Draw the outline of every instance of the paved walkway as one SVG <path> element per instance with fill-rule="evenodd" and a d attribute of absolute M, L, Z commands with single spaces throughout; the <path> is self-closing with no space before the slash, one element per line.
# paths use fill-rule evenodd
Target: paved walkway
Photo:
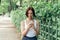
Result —
<path fill-rule="evenodd" d="M 0 16 L 0 40 L 20 40 L 18 33 L 15 31 L 17 30 L 13 24 L 12 23 L 10 18 L 8 17 Z"/>

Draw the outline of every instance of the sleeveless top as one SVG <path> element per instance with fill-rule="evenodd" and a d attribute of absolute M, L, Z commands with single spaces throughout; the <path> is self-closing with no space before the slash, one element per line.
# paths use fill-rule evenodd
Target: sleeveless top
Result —
<path fill-rule="evenodd" d="M 28 37 L 32 37 L 36 36 L 35 30 L 31 28 L 30 28 L 27 34 L 25 35 Z M 36 30 L 36 20 L 34 18 L 34 26 Z M 25 29 L 27 28 L 26 25 L 27 27 L 26 21 L 25 19 Z"/>

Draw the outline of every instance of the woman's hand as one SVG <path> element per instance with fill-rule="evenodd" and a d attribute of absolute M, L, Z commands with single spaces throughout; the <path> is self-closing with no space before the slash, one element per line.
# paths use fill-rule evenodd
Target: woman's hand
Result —
<path fill-rule="evenodd" d="M 27 26 L 27 29 L 31 29 L 29 28 L 34 27 L 34 24 L 32 20 Z"/>
<path fill-rule="evenodd" d="M 29 29 L 33 26 L 30 24 L 28 26 L 27 24 L 27 29 Z"/>
<path fill-rule="evenodd" d="M 32 27 L 32 23 L 29 23 L 26 27 L 26 31 L 24 27 L 25 26 L 23 21 L 22 23 L 21 21 L 21 33 L 23 36 L 27 36 L 26 35 L 31 27 Z"/>

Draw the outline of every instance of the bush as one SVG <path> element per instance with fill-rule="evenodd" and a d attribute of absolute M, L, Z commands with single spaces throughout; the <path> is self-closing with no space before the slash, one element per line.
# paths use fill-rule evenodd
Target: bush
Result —
<path fill-rule="evenodd" d="M 11 17 L 13 22 L 16 26 L 18 29 L 19 32 L 20 30 L 20 22 L 26 18 L 24 11 L 20 10 L 22 9 L 19 9 L 11 11 Z"/>
<path fill-rule="evenodd" d="M 8 0 L 2 0 L 0 6 L 0 13 L 6 12 L 4 13 L 8 12 L 8 8 L 9 4 Z"/>

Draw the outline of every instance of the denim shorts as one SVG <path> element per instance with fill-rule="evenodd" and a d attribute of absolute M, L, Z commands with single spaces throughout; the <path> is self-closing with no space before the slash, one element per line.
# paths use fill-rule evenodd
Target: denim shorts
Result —
<path fill-rule="evenodd" d="M 32 37 L 29 37 L 25 36 L 21 39 L 24 40 L 37 40 L 37 37 L 36 36 Z"/>

